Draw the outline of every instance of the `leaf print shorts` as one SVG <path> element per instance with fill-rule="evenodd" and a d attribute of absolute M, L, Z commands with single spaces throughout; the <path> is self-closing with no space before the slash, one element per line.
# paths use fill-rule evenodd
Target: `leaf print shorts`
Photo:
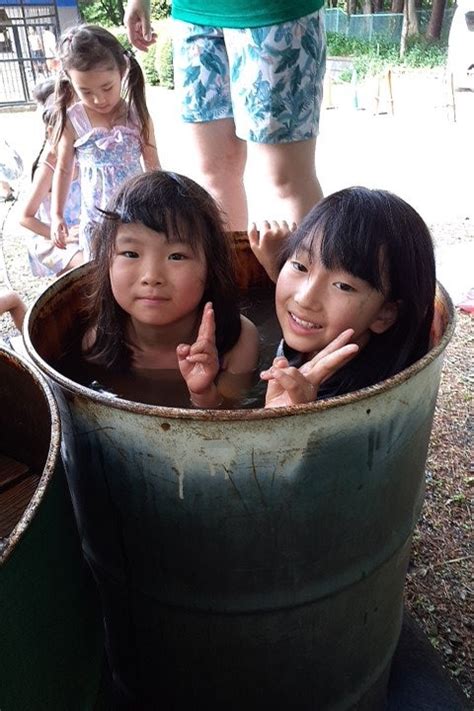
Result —
<path fill-rule="evenodd" d="M 273 144 L 306 140 L 317 136 L 318 131 L 326 53 L 323 9 L 301 18 L 277 25 L 245 29 L 220 28 L 196 25 L 177 20 L 173 21 L 173 33 L 175 88 L 184 121 L 194 123 L 230 118 L 234 119 L 237 136 L 243 140 Z"/>

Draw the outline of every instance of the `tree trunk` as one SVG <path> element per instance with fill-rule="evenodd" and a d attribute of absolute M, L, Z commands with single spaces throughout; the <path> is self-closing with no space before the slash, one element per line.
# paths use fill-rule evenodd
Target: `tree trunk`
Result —
<path fill-rule="evenodd" d="M 350 15 L 355 14 L 357 10 L 357 0 L 347 0 L 347 14 Z"/>
<path fill-rule="evenodd" d="M 373 11 L 374 13 L 378 13 L 383 11 L 383 0 L 373 0 Z"/>
<path fill-rule="evenodd" d="M 400 45 L 400 57 L 403 57 L 406 51 L 407 45 L 408 37 L 419 35 L 419 26 L 415 8 L 415 0 L 404 0 L 403 17 L 402 31 Z"/>
<path fill-rule="evenodd" d="M 371 0 L 362 0 L 362 14 L 366 14 L 367 15 L 372 14 L 372 4 Z"/>
<path fill-rule="evenodd" d="M 430 41 L 438 40 L 440 39 L 445 7 L 446 5 L 446 0 L 433 0 L 431 14 L 428 26 L 426 32 L 426 38 Z"/>
<path fill-rule="evenodd" d="M 404 0 L 392 0 L 391 8 L 391 12 L 396 13 L 402 13 L 403 11 L 404 4 Z"/>

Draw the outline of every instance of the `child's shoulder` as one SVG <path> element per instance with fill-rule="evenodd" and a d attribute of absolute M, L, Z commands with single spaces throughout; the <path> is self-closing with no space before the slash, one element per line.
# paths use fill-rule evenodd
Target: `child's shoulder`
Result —
<path fill-rule="evenodd" d="M 257 367 L 260 343 L 258 331 L 254 323 L 244 316 L 240 315 L 241 325 L 241 332 L 238 340 L 231 350 L 225 354 L 223 361 L 223 369 L 236 373 L 252 372 Z"/>
<path fill-rule="evenodd" d="M 84 107 L 81 102 L 77 102 L 66 109 L 67 117 L 77 137 L 79 137 L 90 132 L 92 128 L 90 120 Z"/>

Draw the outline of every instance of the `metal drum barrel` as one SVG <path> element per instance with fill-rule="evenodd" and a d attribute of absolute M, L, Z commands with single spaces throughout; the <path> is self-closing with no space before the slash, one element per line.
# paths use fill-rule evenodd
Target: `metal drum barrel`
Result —
<path fill-rule="evenodd" d="M 30 355 L 54 385 L 59 400 L 64 431 L 64 455 L 84 552 L 98 583 L 103 603 L 110 662 L 115 681 L 132 708 L 189 709 L 201 704 L 210 709 L 383 709 L 388 672 L 400 632 L 404 584 L 412 534 L 423 500 L 425 463 L 444 350 L 453 332 L 453 310 L 448 295 L 441 291 L 441 309 L 444 335 L 425 357 L 395 377 L 370 388 L 333 399 L 281 410 L 198 411 L 154 406 L 106 397 L 69 379 L 53 366 L 69 343 L 78 343 L 77 320 L 81 302 L 82 267 L 56 281 L 34 304 L 27 318 L 25 342 Z"/>
<path fill-rule="evenodd" d="M 90 572 L 83 559 L 68 488 L 60 458 L 61 431 L 57 407 L 48 384 L 35 367 L 8 350 L 0 348 L 0 707 L 2 711 L 51 710 L 85 711 L 94 709 L 99 686 L 103 654 L 103 634 L 99 600 Z"/>

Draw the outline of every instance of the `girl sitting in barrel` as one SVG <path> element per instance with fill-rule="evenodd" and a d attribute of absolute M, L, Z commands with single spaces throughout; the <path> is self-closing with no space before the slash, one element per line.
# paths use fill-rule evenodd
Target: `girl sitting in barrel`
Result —
<path fill-rule="evenodd" d="M 89 276 L 88 327 L 83 342 L 83 351 L 87 360 L 118 372 L 161 370 L 179 370 L 188 388 L 191 405 L 200 408 L 217 408 L 237 397 L 235 386 L 246 389 L 257 365 L 259 344 L 256 327 L 239 312 L 236 284 L 234 280 L 232 252 L 218 207 L 206 191 L 189 178 L 168 172 L 153 171 L 133 178 L 126 182 L 115 196 L 94 235 L 93 262 Z"/>
<path fill-rule="evenodd" d="M 426 353 L 430 344 L 430 331 L 433 319 L 436 282 L 433 244 L 428 228 L 418 213 L 402 199 L 386 191 L 352 186 L 328 196 L 314 207 L 294 232 L 275 223 L 266 225 L 259 237 L 255 227 L 248 233 L 252 249 L 271 277 L 276 279 L 276 310 L 283 337 L 272 366 L 260 375 L 268 384 L 265 407 L 279 407 L 308 402 L 349 392 L 372 385 L 401 371 Z"/>

